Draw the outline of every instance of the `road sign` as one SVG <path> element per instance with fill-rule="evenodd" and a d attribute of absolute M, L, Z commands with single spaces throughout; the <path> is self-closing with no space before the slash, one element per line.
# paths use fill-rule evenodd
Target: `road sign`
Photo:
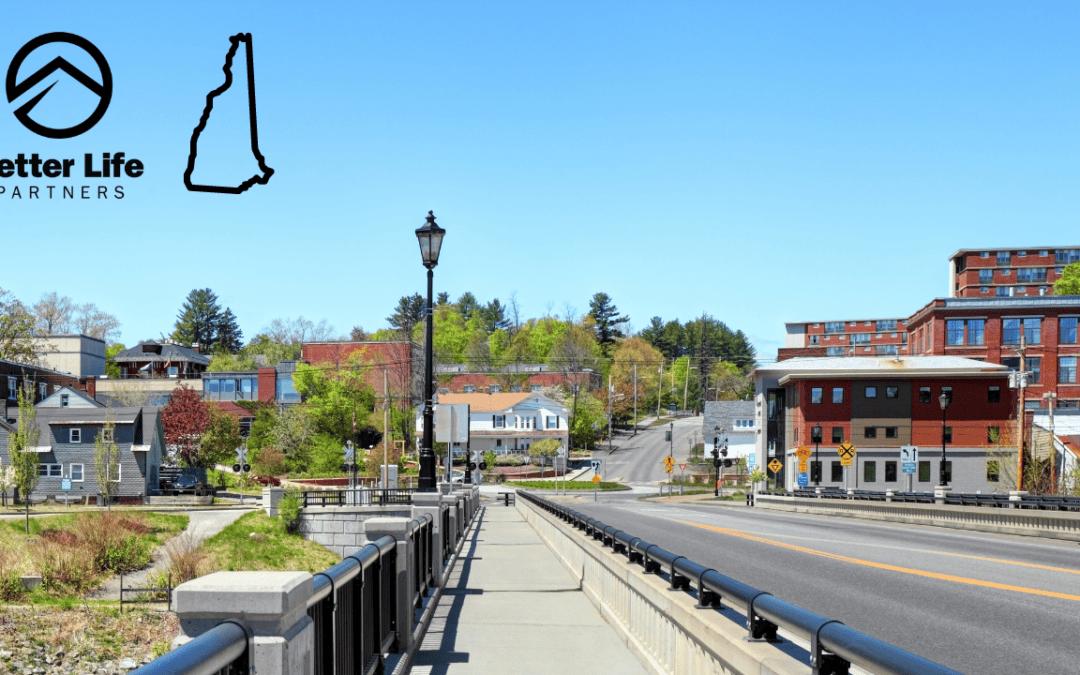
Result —
<path fill-rule="evenodd" d="M 811 453 L 811 449 L 807 446 L 799 446 L 796 451 L 796 455 L 800 461 L 804 461 L 810 458 Z"/>
<path fill-rule="evenodd" d="M 808 460 L 800 458 L 798 462 L 798 471 L 801 473 L 806 473 L 809 469 L 809 465 Z"/>
<path fill-rule="evenodd" d="M 602 479 L 600 475 L 598 474 L 594 474 L 592 480 L 593 483 L 596 484 L 600 483 Z"/>
<path fill-rule="evenodd" d="M 778 459 L 774 458 L 768 463 L 769 470 L 774 473 L 778 473 L 783 467 L 783 465 Z"/>
<path fill-rule="evenodd" d="M 843 442 L 837 449 L 842 466 L 850 466 L 854 461 L 857 451 L 854 445 L 849 442 Z"/>
<path fill-rule="evenodd" d="M 900 451 L 901 468 L 903 473 L 908 474 L 915 474 L 918 460 L 918 448 L 915 446 L 901 446 Z"/>
<path fill-rule="evenodd" d="M 752 471 L 756 468 L 757 464 L 757 458 L 756 453 L 750 453 L 747 457 L 747 463 L 748 469 Z"/>
<path fill-rule="evenodd" d="M 664 465 L 666 473 L 672 473 L 674 465 L 674 459 L 669 455 L 664 458 Z"/>
<path fill-rule="evenodd" d="M 70 491 L 72 487 L 72 482 L 70 478 L 64 478 L 61 482 L 61 489 L 65 491 Z"/>
<path fill-rule="evenodd" d="M 801 471 L 797 476 L 797 482 L 800 487 L 804 488 L 808 486 L 809 482 L 809 475 L 805 471 Z"/>
<path fill-rule="evenodd" d="M 687 463 L 680 463 L 679 465 L 680 471 L 685 471 L 687 465 L 685 464 Z"/>

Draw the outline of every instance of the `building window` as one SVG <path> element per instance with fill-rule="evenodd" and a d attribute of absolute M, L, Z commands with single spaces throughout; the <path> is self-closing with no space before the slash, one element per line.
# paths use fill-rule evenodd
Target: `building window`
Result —
<path fill-rule="evenodd" d="M 844 397 L 844 389 L 841 387 L 833 387 L 832 390 L 832 404 L 842 404 Z"/>
<path fill-rule="evenodd" d="M 998 251 L 996 257 L 996 261 L 998 266 L 1006 266 L 1010 264 L 1011 257 L 1010 252 L 1006 251 Z"/>
<path fill-rule="evenodd" d="M 845 327 L 844 322 L 825 322 L 824 327 L 824 332 L 828 334 L 831 333 L 842 333 L 845 331 Z"/>
<path fill-rule="evenodd" d="M 811 387 L 811 404 L 820 404 L 822 401 L 822 387 Z"/>
<path fill-rule="evenodd" d="M 845 356 L 847 350 L 843 347 L 827 347 L 826 352 L 826 356 L 835 357 L 840 357 Z"/>
<path fill-rule="evenodd" d="M 872 334 L 868 333 L 856 333 L 851 335 L 850 343 L 854 345 L 867 345 L 871 343 Z"/>
<path fill-rule="evenodd" d="M 445 387 L 441 387 L 439 388 L 438 389 L 438 394 L 448 394 L 449 392 L 449 388 Z"/>
<path fill-rule="evenodd" d="M 69 465 L 69 478 L 74 482 L 84 482 L 84 465 L 81 463 L 73 463 Z"/>
<path fill-rule="evenodd" d="M 876 427 L 868 426 L 864 428 L 864 438 L 871 439 L 877 437 L 876 431 Z"/>
<path fill-rule="evenodd" d="M 1024 337 L 1026 345 L 1034 345 L 1041 344 L 1041 318 L 1037 317 L 1023 318 Z"/>
<path fill-rule="evenodd" d="M 69 394 L 61 394 L 60 401 L 60 407 L 64 408 L 69 407 Z"/>
<path fill-rule="evenodd" d="M 885 482 L 897 482 L 897 461 L 885 461 Z"/>
<path fill-rule="evenodd" d="M 815 334 L 809 336 L 809 341 L 810 345 L 818 345 L 819 343 L 819 336 Z"/>
<path fill-rule="evenodd" d="M 534 384 L 530 385 L 530 391 L 534 393 L 538 393 L 542 391 L 542 386 L 538 384 Z"/>
<path fill-rule="evenodd" d="M 1000 297 L 1008 297 L 1012 295 L 1012 291 L 1011 287 L 1005 286 L 995 286 L 995 296 Z"/>
<path fill-rule="evenodd" d="M 931 387 L 920 387 L 919 392 L 919 402 L 922 403 L 927 404 L 931 402 Z"/>
<path fill-rule="evenodd" d="M 843 482 L 843 467 L 838 459 L 831 462 L 831 482 Z"/>
<path fill-rule="evenodd" d="M 556 416 L 545 416 L 545 429 L 559 429 L 559 418 Z"/>
<path fill-rule="evenodd" d="M 985 340 L 985 320 L 981 319 L 970 319 L 966 322 L 967 334 L 967 344 L 972 345 L 983 345 Z"/>
<path fill-rule="evenodd" d="M 980 289 L 980 293 L 983 294 L 989 294 L 990 290 L 988 286 L 981 286 Z"/>
<path fill-rule="evenodd" d="M 841 427 L 832 427 L 831 432 L 832 443 L 842 443 L 844 439 L 843 428 Z"/>
<path fill-rule="evenodd" d="M 898 432 L 898 427 L 892 426 L 888 426 L 890 427 L 885 427 L 885 437 L 893 439 L 897 438 Z"/>
<path fill-rule="evenodd" d="M 924 460 L 919 462 L 917 467 L 918 473 L 917 480 L 920 482 L 929 482 L 931 479 L 930 475 L 931 473 L 931 467 L 929 461 Z"/>
<path fill-rule="evenodd" d="M 946 344 L 950 346 L 964 345 L 964 321 L 957 319 L 951 319 L 946 321 Z"/>
<path fill-rule="evenodd" d="M 1058 381 L 1062 384 L 1073 384 L 1077 383 L 1077 356 L 1063 356 L 1059 358 L 1059 374 Z"/>
<path fill-rule="evenodd" d="M 73 444 L 81 443 L 81 429 L 75 428 L 69 429 L 69 442 Z"/>
<path fill-rule="evenodd" d="M 864 397 L 868 399 L 873 399 L 877 398 L 877 387 L 872 385 L 867 385 L 864 389 Z"/>
<path fill-rule="evenodd" d="M 1000 402 L 1001 398 L 1001 390 L 1000 386 L 993 385 L 988 387 L 987 394 L 987 399 L 988 403 L 996 403 Z"/>
<path fill-rule="evenodd" d="M 1016 318 L 1006 318 L 1002 320 L 1002 344 L 1019 344 L 1020 340 L 1020 319 Z"/>
<path fill-rule="evenodd" d="M 121 482 L 121 472 L 122 466 L 120 462 L 115 463 L 117 464 L 110 464 L 108 467 L 109 480 L 112 482 Z"/>
<path fill-rule="evenodd" d="M 1062 344 L 1077 344 L 1077 338 L 1078 317 L 1061 317 L 1059 320 L 1059 332 L 1058 341 Z"/>
<path fill-rule="evenodd" d="M 980 258 L 986 259 L 990 257 L 989 255 L 989 251 L 981 251 L 979 255 Z"/>
<path fill-rule="evenodd" d="M 16 400 L 17 396 L 17 381 L 16 377 L 12 376 L 7 376 L 8 396 L 8 400 Z"/>
<path fill-rule="evenodd" d="M 945 426 L 943 430 L 944 438 L 944 443 L 951 443 L 953 439 L 952 428 L 951 426 Z"/>
<path fill-rule="evenodd" d="M 506 423 L 505 419 L 505 415 L 493 415 L 493 428 L 505 428 Z"/>
<path fill-rule="evenodd" d="M 881 332 L 895 331 L 897 327 L 897 320 L 878 320 L 876 323 L 876 331 Z"/>
<path fill-rule="evenodd" d="M 886 386 L 885 389 L 886 399 L 897 399 L 899 392 L 899 386 Z"/>
<path fill-rule="evenodd" d="M 38 477 L 62 477 L 62 464 L 38 464 Z"/>
<path fill-rule="evenodd" d="M 863 465 L 863 474 L 864 472 L 863 480 L 866 482 L 876 482 L 876 461 L 866 461 Z"/>
<path fill-rule="evenodd" d="M 1000 466 L 998 460 L 987 460 L 986 467 L 986 478 L 987 482 L 1000 482 Z"/>
<path fill-rule="evenodd" d="M 467 384 L 463 386 L 463 393 L 475 393 L 476 389 L 475 385 Z"/>
<path fill-rule="evenodd" d="M 1025 359 L 1025 364 L 1028 370 L 1029 374 L 1027 382 L 1029 384 L 1040 384 L 1041 380 L 1041 357 L 1029 357 Z"/>
<path fill-rule="evenodd" d="M 993 269 L 980 269 L 979 272 L 978 279 L 980 284 L 991 284 L 993 281 Z"/>
<path fill-rule="evenodd" d="M 987 442 L 991 444 L 997 444 L 1000 439 L 1000 426 L 988 426 L 987 431 Z"/>
<path fill-rule="evenodd" d="M 499 393 L 501 392 L 501 386 L 497 384 L 493 384 L 488 386 L 488 392 L 492 394 Z"/>
<path fill-rule="evenodd" d="M 104 428 L 101 431 L 102 442 L 109 443 L 114 442 L 115 435 L 114 429 Z"/>

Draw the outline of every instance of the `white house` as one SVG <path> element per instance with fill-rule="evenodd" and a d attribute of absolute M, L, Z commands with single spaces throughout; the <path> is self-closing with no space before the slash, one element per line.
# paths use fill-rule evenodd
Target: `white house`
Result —
<path fill-rule="evenodd" d="M 88 396 L 83 392 L 67 387 L 62 387 L 35 405 L 39 408 L 101 408 L 106 406 Z"/>
<path fill-rule="evenodd" d="M 702 433 L 705 457 L 711 457 L 715 437 L 727 438 L 728 458 L 746 457 L 754 452 L 759 429 L 755 417 L 755 403 L 751 401 L 706 401 L 704 411 Z"/>
<path fill-rule="evenodd" d="M 536 392 L 517 392 L 513 393 L 442 393 L 437 396 L 436 407 L 440 404 L 454 405 L 467 404 L 470 408 L 469 424 L 471 449 L 481 451 L 494 450 L 497 454 L 524 453 L 532 443 L 542 439 L 553 438 L 558 439 L 564 448 L 569 446 L 568 409 L 560 403 Z M 422 409 L 416 421 L 418 436 L 422 429 Z"/>

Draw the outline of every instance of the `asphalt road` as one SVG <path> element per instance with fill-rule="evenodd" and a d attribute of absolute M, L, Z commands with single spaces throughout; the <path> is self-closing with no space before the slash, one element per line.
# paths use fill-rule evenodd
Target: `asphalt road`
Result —
<path fill-rule="evenodd" d="M 606 443 L 593 452 L 593 458 L 602 461 L 602 475 L 604 479 L 631 484 L 652 484 L 667 478 L 662 461 L 669 452 L 669 444 L 665 437 L 665 431 L 670 427 L 666 424 L 658 427 L 641 427 L 635 437 L 630 431 L 615 433 L 613 440 L 614 452 L 608 453 Z M 688 456 L 690 441 L 701 434 L 702 416 L 679 418 L 674 422 L 673 451 L 676 462 L 682 462 Z"/>
<path fill-rule="evenodd" d="M 574 499 L 574 508 L 775 595 L 961 671 L 972 673 L 1080 673 L 1080 546 L 1074 543 L 915 526 L 776 512 L 737 506 L 670 504 L 608 494 L 598 504 Z"/>

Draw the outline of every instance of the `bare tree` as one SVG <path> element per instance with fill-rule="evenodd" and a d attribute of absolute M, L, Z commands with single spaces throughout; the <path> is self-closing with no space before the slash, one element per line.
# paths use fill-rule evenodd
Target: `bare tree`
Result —
<path fill-rule="evenodd" d="M 61 296 L 54 291 L 44 294 L 41 298 L 33 307 L 37 332 L 42 335 L 59 334 L 71 332 L 76 308 L 74 301 L 66 296 Z"/>
<path fill-rule="evenodd" d="M 508 310 L 510 325 L 511 336 L 515 335 L 519 330 L 521 325 L 521 312 L 516 291 L 512 292 L 508 301 Z"/>
<path fill-rule="evenodd" d="M 334 338 L 334 328 L 324 319 L 316 323 L 301 316 L 296 318 L 284 318 L 274 319 L 267 328 L 263 331 L 270 339 L 283 344 L 288 344 L 328 340 Z"/>
<path fill-rule="evenodd" d="M 100 309 L 93 303 L 87 303 L 78 306 L 75 314 L 74 323 L 75 328 L 82 334 L 108 342 L 112 342 L 118 335 L 120 324 L 119 320 L 113 315 Z"/>
<path fill-rule="evenodd" d="M 0 359 L 4 359 L 24 363 L 37 363 L 38 349 L 34 340 L 35 319 L 32 313 L 17 299 L 7 291 L 0 287 Z"/>

